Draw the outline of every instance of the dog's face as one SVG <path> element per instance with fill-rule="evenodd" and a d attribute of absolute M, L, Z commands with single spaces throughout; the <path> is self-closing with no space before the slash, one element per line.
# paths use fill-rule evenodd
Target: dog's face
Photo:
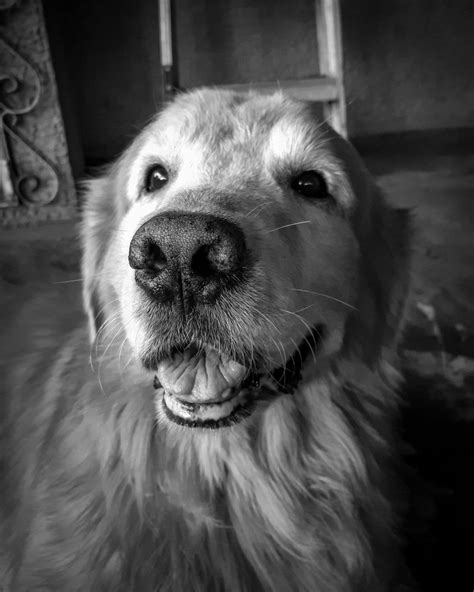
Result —
<path fill-rule="evenodd" d="M 84 263 L 86 307 L 98 326 L 115 315 L 120 318 L 131 348 L 145 369 L 157 376 L 167 417 L 185 425 L 227 425 L 249 413 L 256 393 L 289 390 L 285 377 L 303 364 L 317 367 L 323 360 L 358 347 L 375 358 L 396 332 L 389 313 L 397 314 L 403 291 L 400 278 L 405 234 L 404 221 L 384 204 L 351 147 L 329 128 L 316 122 L 310 105 L 277 95 L 270 97 L 203 90 L 180 97 L 146 128 L 107 176 L 92 185 L 85 216 L 85 250 Z M 351 332 L 357 333 L 359 344 L 352 343 Z"/>

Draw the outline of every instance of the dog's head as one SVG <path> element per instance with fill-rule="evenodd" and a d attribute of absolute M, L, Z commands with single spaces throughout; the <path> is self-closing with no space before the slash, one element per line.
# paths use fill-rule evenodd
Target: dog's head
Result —
<path fill-rule="evenodd" d="M 382 198 L 353 148 L 329 127 L 316 121 L 312 106 L 277 94 L 269 97 L 203 90 L 180 96 L 143 131 L 105 177 L 91 183 L 83 221 L 85 301 L 93 335 L 109 319 L 118 317 L 138 361 L 155 376 L 168 418 L 187 425 L 225 426 L 250 412 L 254 398 L 292 390 L 303 366 L 321 367 L 334 356 L 355 355 L 374 364 L 396 338 L 407 285 L 407 221 L 404 213 L 391 209 Z"/>

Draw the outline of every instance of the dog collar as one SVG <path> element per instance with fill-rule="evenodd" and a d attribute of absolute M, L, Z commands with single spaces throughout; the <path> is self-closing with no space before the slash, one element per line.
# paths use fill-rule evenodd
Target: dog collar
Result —
<path fill-rule="evenodd" d="M 302 341 L 297 349 L 289 359 L 285 365 L 278 368 L 269 374 L 276 384 L 280 393 L 285 394 L 293 394 L 302 379 L 302 373 L 303 365 L 311 352 L 315 358 L 320 348 L 323 337 L 324 327 L 321 325 L 317 325 L 311 331 Z"/>

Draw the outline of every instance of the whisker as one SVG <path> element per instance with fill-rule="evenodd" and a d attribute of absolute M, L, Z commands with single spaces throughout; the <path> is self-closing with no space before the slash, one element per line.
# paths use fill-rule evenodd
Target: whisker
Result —
<path fill-rule="evenodd" d="M 93 371 L 95 371 L 93 361 L 93 349 L 95 344 L 95 356 L 97 356 L 99 344 L 103 334 L 104 334 L 105 329 L 119 320 L 120 312 L 121 311 L 117 311 L 109 317 L 100 327 L 93 342 L 91 343 L 89 357 L 90 364 Z"/>
<path fill-rule="evenodd" d="M 251 307 L 252 311 L 258 314 L 267 322 L 273 326 L 278 333 L 280 333 L 281 332 L 279 328 L 276 325 L 269 317 L 259 310 L 254 306 Z"/>
<path fill-rule="evenodd" d="M 114 313 L 111 317 L 106 320 L 100 327 L 96 335 L 94 340 L 91 344 L 90 349 L 90 360 L 91 366 L 94 372 L 93 359 L 93 350 L 95 349 L 94 353 L 94 357 L 97 357 L 100 341 L 105 330 L 107 326 L 113 324 L 118 318 L 118 313 Z"/>
<path fill-rule="evenodd" d="M 342 300 L 330 295 L 323 293 L 313 291 L 304 289 L 291 288 L 292 291 L 294 291 L 311 294 L 314 295 L 329 299 L 339 303 L 353 310 L 357 311 L 360 310 L 356 307 Z M 313 304 L 309 306 L 313 306 L 315 304 Z M 308 308 L 310 307 L 305 307 Z M 305 309 L 300 309 L 303 310 Z"/>
<path fill-rule="evenodd" d="M 303 224 L 307 224 L 313 222 L 310 220 L 304 220 L 302 221 L 296 222 L 285 225 L 266 231 L 268 233 L 274 232 L 279 230 Z"/>
<path fill-rule="evenodd" d="M 79 279 L 66 280 L 62 281 L 58 281 L 52 282 L 53 285 L 66 284 L 81 282 L 85 282 L 84 278 L 77 278 Z"/>
<path fill-rule="evenodd" d="M 304 311 L 310 308 L 311 308 L 317 304 L 315 303 L 313 303 L 309 305 L 299 309 L 295 310 L 297 311 L 292 311 L 295 313 L 299 313 Z"/>
<path fill-rule="evenodd" d="M 103 350 L 99 362 L 99 370 L 101 363 L 104 359 L 112 343 L 121 330 L 123 330 L 123 326 L 118 319 L 114 319 L 114 323 L 109 326 L 110 331 L 115 331 L 113 335 L 106 345 L 104 344 L 102 348 Z M 100 352 L 96 352 L 96 356 L 98 356 Z"/>
<path fill-rule="evenodd" d="M 294 316 L 299 319 L 308 330 L 309 333 L 312 333 L 313 330 L 305 319 L 296 313 L 283 309 L 279 309 L 283 312 Z M 314 362 L 316 362 L 316 354 L 313 345 L 310 343 L 305 334 L 304 339 L 308 346 L 312 354 Z M 319 336 L 319 331 L 318 334 Z"/>
<path fill-rule="evenodd" d="M 297 352 L 300 359 L 301 366 L 303 366 L 303 358 L 300 349 L 298 345 L 293 338 L 290 338 L 290 340 L 293 344 L 295 348 L 296 353 Z M 295 364 L 293 359 L 293 369 L 295 368 Z"/>
<path fill-rule="evenodd" d="M 247 217 L 249 216 L 257 210 L 257 209 L 262 208 L 271 203 L 272 202 L 266 201 L 259 204 L 249 211 L 245 216 Z"/>
<path fill-rule="evenodd" d="M 279 340 L 275 340 L 272 336 L 272 340 L 276 347 L 278 352 L 279 352 L 281 361 L 281 366 L 285 366 L 286 362 L 286 359 L 284 347 L 281 341 Z"/>
<path fill-rule="evenodd" d="M 83 282 L 85 281 L 85 278 L 81 277 L 82 278 L 74 278 L 76 279 L 57 281 L 51 282 L 53 285 L 64 284 Z M 113 275 L 109 272 L 104 272 L 100 273 L 97 273 L 90 276 L 89 279 L 91 279 L 110 276 L 111 278 L 112 276 Z"/>
<path fill-rule="evenodd" d="M 103 388 L 101 377 L 101 368 L 108 350 L 112 345 L 117 338 L 124 329 L 123 326 L 119 326 L 119 329 L 118 329 L 110 340 L 108 344 L 103 353 L 99 362 L 97 375 L 101 389 L 104 395 L 106 395 L 106 394 Z"/>
<path fill-rule="evenodd" d="M 127 336 L 125 331 L 125 336 L 121 344 L 119 351 L 118 361 L 119 371 L 121 378 L 122 383 L 124 382 L 123 375 L 123 369 L 121 366 L 121 358 L 123 350 L 123 348 L 127 340 Z"/>
<path fill-rule="evenodd" d="M 116 311 L 108 318 L 103 322 L 99 329 L 95 338 L 94 343 L 96 347 L 96 354 L 98 349 L 100 342 L 100 340 L 106 328 L 112 323 L 118 320 L 118 319 L 120 315 L 120 311 Z"/>
<path fill-rule="evenodd" d="M 95 322 L 98 318 L 99 318 L 101 314 L 107 307 L 108 306 L 117 302 L 121 299 L 117 297 L 117 298 L 111 300 L 106 303 L 101 307 L 100 308 L 94 317 Z"/>
<path fill-rule="evenodd" d="M 133 360 L 135 356 L 134 357 L 134 352 L 136 351 L 138 335 L 140 331 L 140 327 L 138 326 L 136 331 L 134 340 L 130 355 L 122 370 L 125 370 Z"/>

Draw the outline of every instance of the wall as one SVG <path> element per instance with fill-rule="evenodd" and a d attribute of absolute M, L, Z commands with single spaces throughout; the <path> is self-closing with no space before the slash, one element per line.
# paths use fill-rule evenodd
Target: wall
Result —
<path fill-rule="evenodd" d="M 349 129 L 352 136 L 416 130 L 474 126 L 474 83 L 473 68 L 474 42 L 474 3 L 470 0 L 341 0 Z M 75 96 L 77 119 L 87 161 L 107 159 L 116 155 L 159 106 L 161 95 L 161 77 L 159 59 L 157 0 L 114 0 L 65 2 L 61 0 L 45 0 L 47 16 L 61 33 L 52 40 L 53 54 L 63 54 L 68 64 L 68 87 Z M 182 86 L 303 77 L 317 74 L 313 0 L 176 0 L 176 25 L 179 42 L 178 64 Z"/>
<path fill-rule="evenodd" d="M 435 128 L 456 128 L 474 125 L 474 4 L 472 0 L 342 0 L 342 10 L 345 66 L 345 79 L 347 91 L 349 132 L 353 136 Z"/>
<path fill-rule="evenodd" d="M 59 69 L 57 75 L 59 84 L 64 83 L 62 100 L 66 101 L 71 125 L 78 128 L 87 162 L 93 162 L 114 158 L 127 144 L 158 108 L 161 100 L 161 85 L 159 55 L 157 0 L 137 0 L 133 2 L 122 0 L 43 0 L 54 62 Z M 73 101 L 75 109 L 75 120 L 73 120 L 70 105 Z"/>
<path fill-rule="evenodd" d="M 314 8 L 312 0 L 242 0 L 185 0 L 176 3 L 176 34 L 179 41 L 178 61 L 180 82 L 186 87 L 205 85 L 299 78 L 314 76 L 318 71 L 318 62 Z"/>

